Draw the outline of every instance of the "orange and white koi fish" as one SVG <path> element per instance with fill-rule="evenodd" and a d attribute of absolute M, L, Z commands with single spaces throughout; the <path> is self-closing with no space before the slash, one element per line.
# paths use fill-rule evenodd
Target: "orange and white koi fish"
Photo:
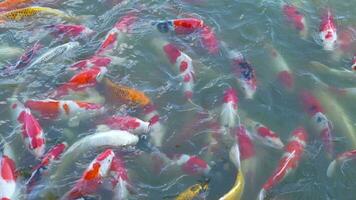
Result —
<path fill-rule="evenodd" d="M 73 64 L 69 69 L 72 70 L 78 70 L 90 68 L 101 67 L 107 67 L 112 61 L 112 59 L 108 57 L 102 57 L 94 56 L 88 59 L 81 60 Z"/>
<path fill-rule="evenodd" d="M 7 11 L 16 9 L 26 5 L 27 4 L 34 2 L 34 0 L 5 0 L 0 2 L 0 12 L 3 11 Z"/>
<path fill-rule="evenodd" d="M 44 134 L 42 128 L 35 117 L 31 113 L 30 109 L 26 108 L 25 108 L 23 104 L 16 100 L 11 100 L 11 103 L 10 108 L 13 114 L 14 120 L 21 130 L 21 133 L 23 141 L 26 147 L 36 158 L 40 158 L 44 153 L 45 149 L 45 141 Z"/>
<path fill-rule="evenodd" d="M 224 92 L 222 109 L 220 115 L 220 117 L 221 125 L 231 128 L 235 126 L 238 119 L 238 112 L 237 114 L 238 106 L 238 99 L 236 91 L 232 88 L 227 88 Z"/>
<path fill-rule="evenodd" d="M 31 192 L 32 189 L 38 180 L 39 181 L 42 177 L 44 173 L 45 175 L 48 171 L 49 166 L 51 165 L 54 160 L 58 160 L 59 159 L 61 155 L 67 147 L 68 146 L 67 143 L 64 142 L 56 145 L 47 152 L 43 157 L 40 163 L 36 166 L 34 168 L 30 177 L 27 181 L 26 183 L 27 187 L 27 192 Z"/>
<path fill-rule="evenodd" d="M 268 191 L 273 187 L 281 182 L 293 171 L 297 168 L 303 154 L 306 144 L 308 136 L 304 128 L 297 128 L 292 132 L 292 136 L 288 143 L 284 148 L 285 152 L 279 162 L 277 167 L 270 178 L 265 183 L 262 188 L 257 199 L 260 200 L 264 200 L 266 196 Z"/>
<path fill-rule="evenodd" d="M 332 158 L 334 153 L 332 134 L 331 133 L 332 129 L 332 125 L 325 114 L 325 112 L 321 104 L 317 98 L 310 92 L 306 91 L 302 91 L 300 95 L 301 100 L 303 104 L 305 112 L 310 116 L 314 127 L 315 127 L 322 141 L 327 154 L 330 158 Z"/>
<path fill-rule="evenodd" d="M 266 126 L 262 124 L 251 119 L 248 119 L 244 121 L 247 128 L 248 129 L 249 129 L 252 134 L 251 135 L 263 144 L 276 149 L 283 149 L 284 145 L 280 138 L 278 134 L 273 131 Z"/>
<path fill-rule="evenodd" d="M 115 24 L 113 29 L 111 29 L 107 35 L 99 48 L 96 53 L 96 55 L 101 55 L 106 54 L 111 50 L 116 49 L 118 42 L 122 39 L 124 35 L 132 30 L 134 23 L 136 23 L 138 19 L 136 13 L 132 12 L 124 16 Z"/>
<path fill-rule="evenodd" d="M 61 38 L 70 38 L 74 39 L 79 38 L 85 38 L 90 36 L 94 34 L 95 32 L 89 28 L 83 25 L 67 24 L 57 24 L 53 25 L 50 25 L 45 27 L 52 30 L 51 34 L 55 36 L 56 38 L 60 37 Z"/>
<path fill-rule="evenodd" d="M 70 93 L 68 92 L 73 92 L 85 89 L 85 88 L 97 86 L 95 85 L 102 80 L 107 71 L 108 70 L 104 67 L 96 67 L 94 68 L 84 69 L 72 77 L 69 81 L 58 88 L 50 96 L 54 98 L 58 98 L 66 95 Z"/>
<path fill-rule="evenodd" d="M 232 70 L 236 76 L 237 79 L 239 84 L 243 90 L 247 99 L 252 99 L 257 89 L 257 83 L 255 71 L 253 67 L 244 57 L 241 53 L 235 50 L 228 51 L 229 57 L 232 61 Z"/>
<path fill-rule="evenodd" d="M 150 142 L 156 146 L 159 147 L 161 147 L 163 142 L 164 137 L 166 133 L 166 129 L 162 124 L 160 120 L 160 116 L 157 110 L 156 111 L 156 106 L 152 104 L 149 104 L 145 106 L 143 110 L 144 117 L 146 121 L 149 121 L 150 125 Z"/>
<path fill-rule="evenodd" d="M 130 188 L 131 186 L 128 174 L 123 160 L 117 155 L 114 156 L 110 169 L 110 174 L 111 176 L 114 195 L 113 199 L 117 200 L 121 200 L 128 199 L 130 194 Z"/>
<path fill-rule="evenodd" d="M 62 197 L 63 200 L 65 199 L 68 200 L 73 200 L 80 197 L 91 194 L 96 190 L 101 183 L 103 178 L 107 177 L 109 174 L 111 166 L 113 160 L 115 155 L 113 151 L 114 150 L 108 149 L 102 153 L 97 156 L 90 164 L 89 166 L 84 172 L 81 178 L 67 194 Z"/>
<path fill-rule="evenodd" d="M 115 129 L 124 130 L 134 134 L 139 134 L 148 133 L 150 129 L 150 123 L 134 117 L 128 116 L 110 116 L 112 117 L 108 117 L 100 121 L 100 124 L 104 124 L 108 126 L 112 129 Z"/>
<path fill-rule="evenodd" d="M 104 109 L 103 105 L 99 104 L 86 102 L 67 100 L 56 100 L 49 99 L 45 100 L 27 100 L 24 105 L 29 108 L 33 111 L 39 113 L 41 117 L 48 119 L 57 120 L 61 119 L 70 120 L 79 120 L 78 122 L 83 120 L 88 119 L 94 116 L 104 113 L 105 109 Z"/>
<path fill-rule="evenodd" d="M 158 31 L 163 32 L 161 33 L 173 32 L 177 34 L 189 34 L 194 32 L 199 31 L 204 27 L 204 23 L 203 20 L 198 19 L 194 18 L 178 18 L 180 19 L 176 19 L 158 22 L 152 24 L 155 25 L 157 27 Z"/>
<path fill-rule="evenodd" d="M 294 27 L 294 28 L 298 30 L 300 35 L 303 39 L 306 39 L 308 33 L 308 29 L 305 17 L 302 13 L 298 11 L 298 9 L 295 5 L 289 4 L 285 4 L 283 5 L 282 6 L 282 10 L 288 22 L 291 22 Z"/>
<path fill-rule="evenodd" d="M 17 180 L 16 173 L 16 169 L 14 161 L 12 159 L 5 155 L 0 155 L 0 199 L 3 200 L 8 200 L 15 199 L 14 196 L 16 189 L 16 178 Z"/>
<path fill-rule="evenodd" d="M 319 36 L 322 42 L 322 43 L 324 50 L 326 50 L 331 51 L 335 49 L 335 45 L 337 41 L 338 38 L 337 34 L 337 30 L 334 18 L 330 9 L 326 9 L 323 14 L 322 17 L 322 19 L 319 30 Z"/>
<path fill-rule="evenodd" d="M 327 175 L 328 177 L 332 177 L 335 172 L 336 168 L 338 165 L 342 166 L 345 162 L 356 159 L 356 150 L 351 150 L 342 153 L 336 156 L 335 160 L 332 161 L 329 165 L 327 169 Z"/>

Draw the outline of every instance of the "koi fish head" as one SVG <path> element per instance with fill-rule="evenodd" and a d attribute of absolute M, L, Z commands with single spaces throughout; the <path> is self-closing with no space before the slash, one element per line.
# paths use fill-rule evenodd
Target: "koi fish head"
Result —
<path fill-rule="evenodd" d="M 205 161 L 200 158 L 196 156 L 190 156 L 188 160 L 182 166 L 182 170 L 186 173 L 190 175 L 205 174 L 206 174 L 210 171 L 210 167 Z"/>
<path fill-rule="evenodd" d="M 283 6 L 283 12 L 286 17 L 287 17 L 288 21 L 292 22 L 295 28 L 301 31 L 305 29 L 305 21 L 304 17 L 298 10 L 294 5 L 289 5 L 287 4 Z"/>
<path fill-rule="evenodd" d="M 231 103 L 236 104 L 236 110 L 237 108 L 238 99 L 236 91 L 233 88 L 229 88 L 225 90 L 224 93 L 223 102 L 226 103 Z"/>
<path fill-rule="evenodd" d="M 304 146 L 308 138 L 308 137 L 307 133 L 305 129 L 301 127 L 300 127 L 296 129 L 292 132 L 292 140 L 294 140 L 300 143 L 302 143 L 303 147 Z"/>
<path fill-rule="evenodd" d="M 112 161 L 114 157 L 115 156 L 113 151 L 110 149 L 108 149 L 96 157 L 94 161 L 90 164 L 89 168 L 85 171 L 83 178 L 84 180 L 88 181 L 98 179 L 105 177 L 108 173 L 111 166 Z"/>
<path fill-rule="evenodd" d="M 279 149 L 283 149 L 284 145 L 283 143 L 277 134 L 268 128 L 264 126 L 259 126 L 256 131 L 259 136 L 263 138 L 263 142 L 267 145 L 274 148 Z"/>
<path fill-rule="evenodd" d="M 337 39 L 337 32 L 335 23 L 334 18 L 330 10 L 331 9 L 327 9 L 323 15 L 322 17 L 322 21 L 320 27 L 320 31 L 319 35 L 322 41 L 323 46 L 325 50 L 330 50 L 328 51 L 334 50 Z"/>

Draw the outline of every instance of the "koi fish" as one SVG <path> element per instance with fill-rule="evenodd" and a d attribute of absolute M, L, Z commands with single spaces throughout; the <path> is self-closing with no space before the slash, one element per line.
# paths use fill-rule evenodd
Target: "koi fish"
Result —
<path fill-rule="evenodd" d="M 252 134 L 251 135 L 259 141 L 267 146 L 269 146 L 276 149 L 283 149 L 284 145 L 277 133 L 276 133 L 270 129 L 266 126 L 258 122 L 254 121 L 251 119 L 247 119 L 245 122 L 246 125 Z"/>
<path fill-rule="evenodd" d="M 191 99 L 193 95 L 194 84 L 195 80 L 195 74 L 192 62 L 192 59 L 186 54 L 181 51 L 175 46 L 172 44 L 168 43 L 164 43 L 163 45 L 162 43 L 164 53 L 169 60 L 171 64 L 174 64 L 175 66 L 179 71 L 179 76 L 181 77 L 183 86 L 184 95 L 186 99 Z"/>
<path fill-rule="evenodd" d="M 329 165 L 327 169 L 327 175 L 328 177 L 332 177 L 335 172 L 337 166 L 340 165 L 342 166 L 347 161 L 356 159 L 356 150 L 351 150 L 342 153 L 336 156 L 336 157 Z"/>
<path fill-rule="evenodd" d="M 258 197 L 258 200 L 264 200 L 268 191 L 273 187 L 284 180 L 289 174 L 297 168 L 300 160 L 303 154 L 306 144 L 308 136 L 304 128 L 297 128 L 292 132 L 292 136 L 288 143 L 284 149 L 285 152 L 279 162 L 277 167 L 273 173 L 264 185 L 263 185 Z"/>
<path fill-rule="evenodd" d="M 15 170 L 16 170 L 15 164 L 13 160 L 7 156 L 5 155 L 0 155 L 0 199 L 3 200 L 9 200 L 15 198 L 12 196 L 14 196 L 16 189 L 16 179 L 17 179 Z"/>
<path fill-rule="evenodd" d="M 295 5 L 289 4 L 285 4 L 282 6 L 282 10 L 288 22 L 290 22 L 293 24 L 294 28 L 298 30 L 301 37 L 305 39 L 306 39 L 308 33 L 307 26 L 306 22 L 305 17 L 302 13 L 298 11 L 298 9 Z"/>
<path fill-rule="evenodd" d="M 156 109 L 155 105 L 151 104 L 146 105 L 143 110 L 144 117 L 146 121 L 149 121 L 150 125 L 150 142 L 156 146 L 159 147 L 161 147 L 166 131 L 166 129 L 162 124 L 160 120 L 160 116 L 157 110 Z"/>
<path fill-rule="evenodd" d="M 56 120 L 60 119 L 77 120 L 81 121 L 87 119 L 96 115 L 104 113 L 105 110 L 103 106 L 100 104 L 68 100 L 56 100 L 49 99 L 45 100 L 29 100 L 25 102 L 25 106 L 36 112 L 40 114 L 41 117 L 48 119 Z"/>
<path fill-rule="evenodd" d="M 193 155 L 182 154 L 174 156 L 173 161 L 171 164 L 180 166 L 182 171 L 187 174 L 192 176 L 195 175 L 204 175 L 208 174 L 211 169 L 209 165 L 202 159 L 197 156 Z"/>
<path fill-rule="evenodd" d="M 204 27 L 204 23 L 203 20 L 198 19 L 194 18 L 178 18 L 180 19 L 175 19 L 153 23 L 153 25 L 155 25 L 159 32 L 163 33 L 172 32 L 176 33 L 177 34 L 189 34 L 200 30 Z"/>
<path fill-rule="evenodd" d="M 27 192 L 29 192 L 33 189 L 32 188 L 37 181 L 41 179 L 42 175 L 48 172 L 48 169 L 54 160 L 58 160 L 59 159 L 61 155 L 67 147 L 68 146 L 67 143 L 64 142 L 56 145 L 47 152 L 43 157 L 40 163 L 36 166 L 34 168 L 30 177 L 27 181 L 26 183 L 27 187 Z"/>
<path fill-rule="evenodd" d="M 209 54 L 216 55 L 219 53 L 219 42 L 216 35 L 214 31 L 210 26 L 204 25 L 202 29 L 199 33 L 200 37 L 200 41 L 202 45 L 202 46 Z"/>
<path fill-rule="evenodd" d="M 130 191 L 129 193 L 130 182 L 128 174 L 123 160 L 117 155 L 114 156 L 110 169 L 110 174 L 112 178 L 112 183 L 114 194 L 113 200 L 114 199 L 121 200 L 128 199 Z"/>
<path fill-rule="evenodd" d="M 233 50 L 228 52 L 229 56 L 229 57 L 232 61 L 232 69 L 237 78 L 238 82 L 241 86 L 244 92 L 247 99 L 252 99 L 257 89 L 257 83 L 255 71 L 253 67 L 244 57 L 241 53 L 235 50 Z"/>
<path fill-rule="evenodd" d="M 204 182 L 199 183 L 191 186 L 179 194 L 175 199 L 176 200 L 193 200 L 197 198 L 201 198 L 207 195 L 207 192 L 209 188 L 209 183 L 208 181 L 204 181 Z"/>
<path fill-rule="evenodd" d="M 69 69 L 71 70 L 75 70 L 91 68 L 98 67 L 107 67 L 112 61 L 112 59 L 108 57 L 102 57 L 94 56 L 88 59 L 81 60 L 73 64 Z"/>
<path fill-rule="evenodd" d="M 62 199 L 68 199 L 66 200 L 74 199 L 87 195 L 92 194 L 97 188 L 101 183 L 102 179 L 108 176 L 110 171 L 111 165 L 115 155 L 112 149 L 107 149 L 96 157 L 90 164 L 89 166 L 84 172 L 82 176 L 78 182 L 75 185 Z"/>
<path fill-rule="evenodd" d="M 277 80 L 286 88 L 290 90 L 292 90 L 294 86 L 294 77 L 290 68 L 287 63 L 283 57 L 272 45 L 268 44 L 266 44 L 266 49 L 267 47 L 268 52 L 271 56 L 271 60 L 272 68 L 274 72 L 276 75 Z"/>
<path fill-rule="evenodd" d="M 232 147 L 229 154 L 230 158 L 230 159 L 234 164 L 237 169 L 237 173 L 235 182 L 233 186 L 230 190 L 230 191 L 226 193 L 223 197 L 219 198 L 219 200 L 240 200 L 242 196 L 245 186 L 245 181 L 244 176 L 242 172 L 240 160 L 240 152 L 239 148 L 240 148 L 238 144 L 236 144 L 232 146 Z"/>
<path fill-rule="evenodd" d="M 351 69 L 354 71 L 356 71 L 356 54 L 355 54 L 352 61 Z"/>
<path fill-rule="evenodd" d="M 134 23 L 137 22 L 138 18 L 135 13 L 132 12 L 122 17 L 114 26 L 114 28 L 109 31 L 104 40 L 99 48 L 96 53 L 96 55 L 102 55 L 113 49 L 116 49 L 118 43 L 120 38 L 118 37 L 123 37 L 125 32 L 126 33 L 130 32 L 133 27 Z"/>
<path fill-rule="evenodd" d="M 102 81 L 103 78 L 107 71 L 108 70 L 104 67 L 97 67 L 93 68 L 85 69 L 75 75 L 66 83 L 57 88 L 51 96 L 54 98 L 58 98 L 68 94 L 71 91 L 77 91 L 82 90 L 89 87 L 93 87 L 97 85 L 98 82 Z"/>
<path fill-rule="evenodd" d="M 47 7 L 32 6 L 32 7 L 21 8 L 14 10 L 9 11 L 1 13 L 0 14 L 0 22 L 13 21 L 20 21 L 26 18 L 34 16 L 40 14 L 46 14 L 58 16 L 64 19 L 72 19 L 72 17 L 71 17 L 65 13 L 59 10 Z"/>
<path fill-rule="evenodd" d="M 128 116 L 110 116 L 112 117 L 108 117 L 101 121 L 100 123 L 102 123 L 109 126 L 111 129 L 115 129 L 124 130 L 134 134 L 139 134 L 148 133 L 150 129 L 150 123 L 134 117 Z"/>
<path fill-rule="evenodd" d="M 324 50 L 330 51 L 334 50 L 337 39 L 337 30 L 336 25 L 334 20 L 334 16 L 332 14 L 330 9 L 327 9 L 322 16 L 322 19 L 321 24 L 319 30 L 319 36 L 322 42 L 322 43 Z"/>
<path fill-rule="evenodd" d="M 222 109 L 220 116 L 221 125 L 231 128 L 235 126 L 238 116 L 237 109 L 238 111 L 238 98 L 236 92 L 233 88 L 229 88 L 224 91 L 224 93 Z"/>
<path fill-rule="evenodd" d="M 35 0 L 5 0 L 0 2 L 0 11 L 4 11 L 13 10 L 25 5 L 33 2 Z"/>
<path fill-rule="evenodd" d="M 122 85 L 115 83 L 109 79 L 108 78 L 104 78 L 101 82 L 100 84 L 102 88 L 103 93 L 106 98 L 106 100 L 112 103 L 121 105 L 123 104 L 127 104 L 131 105 L 136 106 L 138 105 L 143 107 L 147 105 L 151 102 L 149 98 L 144 93 L 133 88 L 132 88 Z"/>
<path fill-rule="evenodd" d="M 319 134 L 319 136 L 323 142 L 325 150 L 330 158 L 333 156 L 334 149 L 333 147 L 332 134 L 331 136 L 332 127 L 331 123 L 328 119 L 321 104 L 315 96 L 311 93 L 307 91 L 303 91 L 300 95 L 301 100 L 303 104 L 305 112 L 310 116 L 314 127 L 315 127 Z"/>
<path fill-rule="evenodd" d="M 52 29 L 52 33 L 54 36 L 63 38 L 64 37 L 73 38 L 77 38 L 88 37 L 94 34 L 95 32 L 89 28 L 83 25 L 65 24 L 58 24 L 54 25 L 45 26 L 47 27 L 45 28 Z"/>
<path fill-rule="evenodd" d="M 313 70 L 313 71 L 318 73 L 319 75 L 326 76 L 330 77 L 334 79 L 338 79 L 338 81 L 341 81 L 346 83 L 347 84 L 352 84 L 352 85 L 356 84 L 356 74 L 351 71 L 341 70 L 335 69 L 331 67 L 329 67 L 317 61 L 311 61 L 309 65 L 309 69 Z"/>
<path fill-rule="evenodd" d="M 25 108 L 23 104 L 16 100 L 11 100 L 11 104 L 10 107 L 13 114 L 13 116 L 16 122 L 21 129 L 21 133 L 23 141 L 26 147 L 36 158 L 40 158 L 44 153 L 45 149 L 45 141 L 44 134 L 42 128 L 36 119 L 28 108 Z"/>

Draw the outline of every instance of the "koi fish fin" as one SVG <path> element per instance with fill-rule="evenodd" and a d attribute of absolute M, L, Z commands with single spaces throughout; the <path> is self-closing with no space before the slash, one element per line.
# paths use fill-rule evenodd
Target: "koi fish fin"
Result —
<path fill-rule="evenodd" d="M 257 198 L 257 200 L 265 200 L 266 194 L 266 190 L 264 189 L 262 189 L 259 194 Z"/>
<path fill-rule="evenodd" d="M 230 159 L 235 166 L 240 172 L 241 167 L 240 154 L 239 148 L 237 144 L 236 144 L 234 145 L 233 145 L 230 151 L 229 155 Z"/>
<path fill-rule="evenodd" d="M 329 178 L 333 176 L 335 172 L 338 162 L 335 160 L 333 160 L 329 165 L 327 169 L 327 173 L 326 173 Z"/>

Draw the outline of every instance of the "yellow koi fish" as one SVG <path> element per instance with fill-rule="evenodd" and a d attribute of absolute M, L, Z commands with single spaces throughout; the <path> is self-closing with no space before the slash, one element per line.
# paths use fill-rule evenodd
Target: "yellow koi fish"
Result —
<path fill-rule="evenodd" d="M 46 7 L 32 6 L 34 7 L 30 7 L 22 8 L 18 9 L 9 11 L 8 12 L 0 13 L 0 22 L 11 21 L 20 21 L 28 17 L 30 17 L 34 16 L 38 14 L 46 14 L 58 16 L 65 19 L 71 19 L 71 17 L 65 13 L 59 10 Z"/>
<path fill-rule="evenodd" d="M 207 191 L 208 189 L 208 181 L 204 181 L 204 182 L 196 184 L 188 188 L 177 196 L 175 199 L 176 200 L 192 200 L 200 195 L 201 195 Z"/>

